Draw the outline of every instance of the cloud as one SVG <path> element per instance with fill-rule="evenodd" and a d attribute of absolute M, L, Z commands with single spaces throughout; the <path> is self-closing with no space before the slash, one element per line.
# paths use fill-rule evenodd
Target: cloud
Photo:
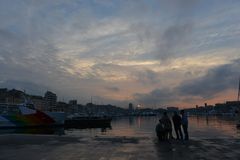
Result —
<path fill-rule="evenodd" d="M 119 92 L 121 90 L 117 87 L 111 86 L 106 86 L 105 89 L 112 92 Z"/>
<path fill-rule="evenodd" d="M 184 81 L 177 89 L 180 95 L 181 94 L 185 95 L 198 96 L 203 98 L 206 99 L 212 98 L 218 93 L 228 89 L 236 89 L 238 84 L 238 80 L 240 73 L 239 69 L 240 65 L 240 59 L 238 59 L 229 64 L 223 65 L 210 69 L 207 73 L 207 74 L 202 77 L 188 81 Z"/>
<path fill-rule="evenodd" d="M 189 23 L 185 23 L 187 24 L 174 24 L 174 25 L 169 27 L 164 31 L 163 35 L 159 37 L 160 38 L 156 40 L 156 44 L 158 49 L 156 52 L 157 52 L 156 57 L 163 61 L 169 60 L 169 58 L 176 58 L 177 55 L 178 57 L 183 54 L 181 49 L 184 48 L 181 46 L 187 45 L 189 41 L 190 35 L 192 31 L 193 27 L 193 24 Z"/>
<path fill-rule="evenodd" d="M 160 82 L 161 81 L 159 75 L 159 73 L 152 71 L 154 70 L 147 69 L 143 69 L 138 71 L 134 70 L 132 73 L 132 77 L 138 82 L 145 85 L 152 85 Z"/>
<path fill-rule="evenodd" d="M 43 95 L 46 91 L 50 89 L 51 88 L 45 87 L 47 86 L 37 84 L 32 82 L 23 81 L 13 80 L 8 80 L 6 81 L 0 82 L 0 87 L 4 88 L 13 89 L 17 89 L 22 91 L 26 91 L 26 93 L 28 93 L 38 95 Z"/>
<path fill-rule="evenodd" d="M 77 1 L 51 0 L 33 1 L 29 0 L 15 1 L 1 0 L 0 8 L 0 82 L 6 82 L 5 85 L 22 87 L 34 93 L 40 93 L 39 88 L 50 88 L 63 97 L 79 97 L 79 102 L 88 100 L 91 95 L 101 96 L 106 101 L 117 103 L 121 100 L 128 99 L 135 93 L 135 98 L 142 102 L 156 103 L 169 102 L 174 98 L 193 94 L 199 96 L 206 95 L 202 93 L 197 94 L 198 87 L 193 83 L 192 79 L 205 86 L 205 78 L 198 78 L 205 74 L 212 78 L 217 75 L 216 71 L 218 66 L 227 63 L 231 60 L 238 58 L 239 24 L 238 18 L 239 10 L 237 3 L 224 2 L 219 3 L 215 2 L 209 5 L 208 1 L 190 0 L 159 0 L 147 1 L 143 0 L 121 1 Z M 232 49 L 234 53 L 220 53 L 223 48 L 227 50 Z M 214 93 L 220 91 L 217 86 L 213 87 Z M 215 54 L 209 52 L 209 48 L 219 52 Z M 201 61 L 207 58 L 206 65 Z M 194 57 L 193 54 L 199 54 L 199 58 Z M 192 86 L 192 90 L 188 89 L 188 85 Z M 165 98 L 159 100 L 158 95 Z M 171 95 L 168 100 L 167 93 Z M 179 89 L 173 88 L 179 85 Z M 219 58 L 208 58 L 215 56 Z M 216 66 L 216 69 L 209 69 Z"/>
<path fill-rule="evenodd" d="M 230 89 L 237 90 L 238 86 L 237 87 L 240 73 L 239 69 L 240 67 L 240 59 L 236 60 L 233 60 L 232 63 L 222 65 L 209 69 L 206 74 L 200 77 L 189 80 L 184 81 L 177 86 L 172 88 L 169 86 L 166 88 L 161 88 L 155 89 L 148 93 L 135 93 L 134 96 L 136 102 L 146 104 L 144 105 L 151 104 L 151 105 L 158 104 L 162 105 L 169 104 L 177 104 L 181 102 L 184 103 L 193 103 L 197 101 L 204 100 L 208 100 L 214 98 L 218 94 L 225 91 Z"/>
<path fill-rule="evenodd" d="M 156 89 L 152 91 L 149 93 L 144 94 L 140 93 L 136 93 L 134 96 L 134 98 L 137 103 L 144 104 L 148 106 L 164 105 L 169 104 L 169 102 L 175 101 L 178 100 L 176 96 L 173 91 L 167 88 L 164 88 L 160 89 Z"/>

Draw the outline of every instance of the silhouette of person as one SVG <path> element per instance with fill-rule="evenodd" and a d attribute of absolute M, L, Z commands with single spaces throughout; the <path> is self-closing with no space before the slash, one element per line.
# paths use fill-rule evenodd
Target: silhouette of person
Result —
<path fill-rule="evenodd" d="M 165 133 L 163 124 L 161 120 L 159 120 L 159 122 L 156 127 L 155 129 L 157 136 L 159 140 L 160 141 L 164 140 Z"/>
<path fill-rule="evenodd" d="M 183 138 L 183 137 L 181 129 L 181 125 L 182 121 L 181 123 L 182 120 L 180 116 L 178 115 L 176 111 L 175 111 L 173 116 L 172 119 L 174 125 L 174 129 L 178 140 L 180 139 L 180 136 L 182 140 Z"/>
<path fill-rule="evenodd" d="M 173 138 L 172 133 L 172 126 L 171 121 L 168 116 L 166 111 L 165 113 L 164 111 L 163 117 L 162 115 L 161 122 L 163 123 L 165 134 L 165 139 L 172 139 Z"/>
<path fill-rule="evenodd" d="M 188 119 L 187 114 L 183 111 L 185 110 L 181 110 L 182 119 L 181 123 L 182 121 L 182 127 L 184 132 L 185 140 L 188 140 L 189 139 L 188 130 Z"/>

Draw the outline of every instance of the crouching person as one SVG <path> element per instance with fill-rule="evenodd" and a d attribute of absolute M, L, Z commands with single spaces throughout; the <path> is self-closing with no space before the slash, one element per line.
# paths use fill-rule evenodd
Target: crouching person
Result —
<path fill-rule="evenodd" d="M 161 120 L 160 119 L 158 124 L 157 124 L 155 129 L 157 136 L 159 140 L 159 141 L 163 141 L 165 138 L 165 132 L 163 124 Z"/>

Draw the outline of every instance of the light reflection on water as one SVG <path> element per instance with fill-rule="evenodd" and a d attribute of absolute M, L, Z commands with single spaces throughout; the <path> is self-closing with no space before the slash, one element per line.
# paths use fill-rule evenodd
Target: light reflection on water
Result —
<path fill-rule="evenodd" d="M 189 131 L 192 136 L 193 137 L 197 137 L 216 138 L 226 137 L 231 138 L 240 138 L 240 134 L 239 129 L 236 128 L 236 122 L 234 117 L 225 117 L 207 116 L 196 116 L 192 117 L 189 117 L 190 123 Z"/>
<path fill-rule="evenodd" d="M 95 136 L 99 135 L 118 136 L 128 136 L 135 137 L 133 136 L 139 137 L 143 136 L 144 137 L 156 137 L 155 131 L 155 127 L 161 117 L 125 117 L 112 120 L 111 127 L 113 128 L 104 130 L 98 129 L 79 130 L 65 131 L 66 135 L 78 136 L 82 135 Z M 207 116 L 209 117 L 203 116 L 193 116 L 189 118 L 189 131 L 190 137 L 195 138 L 240 138 L 240 130 L 236 128 L 235 118 L 231 117 L 223 117 Z M 175 137 L 175 133 L 173 129 L 173 134 Z"/>
<path fill-rule="evenodd" d="M 39 129 L 22 129 L 0 130 L 0 133 L 5 134 L 13 133 L 22 134 L 50 134 L 71 136 L 78 137 L 93 137 L 101 135 L 108 136 L 125 136 L 130 137 L 128 136 L 135 137 L 133 136 L 139 137 L 143 136 L 144 137 L 156 137 L 155 132 L 155 127 L 161 117 L 156 117 L 125 117 L 112 120 L 111 124 L 111 128 L 103 128 L 81 129 L 70 129 L 64 130 L 63 128 Z M 234 117 L 223 117 L 207 116 L 209 117 L 203 116 L 193 116 L 189 118 L 189 133 L 190 137 L 195 138 L 240 138 L 240 130 L 236 128 L 236 125 Z M 174 130 L 172 135 L 175 135 Z"/>

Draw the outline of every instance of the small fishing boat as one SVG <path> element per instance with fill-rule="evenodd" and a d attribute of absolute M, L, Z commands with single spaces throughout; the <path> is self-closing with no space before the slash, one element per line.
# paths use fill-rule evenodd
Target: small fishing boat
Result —
<path fill-rule="evenodd" d="M 111 126 L 111 122 L 112 118 L 105 116 L 80 116 L 74 115 L 76 116 L 71 116 L 67 118 L 66 118 L 64 126 L 66 128 L 82 128 L 80 129 L 87 128 L 110 128 Z"/>

